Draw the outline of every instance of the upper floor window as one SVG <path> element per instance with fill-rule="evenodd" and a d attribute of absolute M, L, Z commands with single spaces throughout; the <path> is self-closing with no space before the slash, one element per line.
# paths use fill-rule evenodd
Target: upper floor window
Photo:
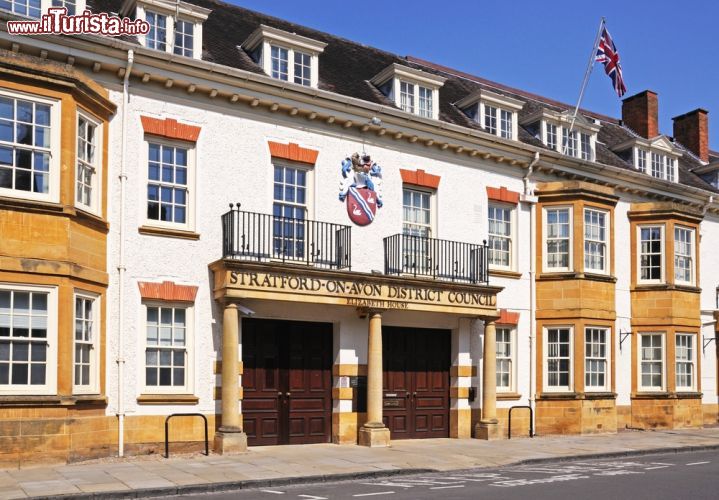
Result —
<path fill-rule="evenodd" d="M 517 114 L 522 108 L 524 103 L 518 99 L 488 91 L 483 90 L 474 93 L 456 102 L 455 105 L 464 111 L 468 116 L 481 125 L 487 133 L 507 139 L 517 139 Z"/>
<path fill-rule="evenodd" d="M 604 211 L 586 208 L 584 212 L 584 261 L 585 271 L 604 273 L 608 272 L 607 258 L 608 240 L 608 213 Z"/>
<path fill-rule="evenodd" d="M 306 251 L 306 221 L 308 210 L 308 183 L 309 171 L 303 168 L 283 165 L 274 165 L 274 191 L 273 214 L 276 218 L 273 229 L 273 249 L 275 257 L 283 256 L 295 259 L 303 259 Z"/>
<path fill-rule="evenodd" d="M 663 263 L 664 261 L 664 226 L 638 226 L 639 239 L 639 281 L 647 283 L 658 283 L 663 281 L 664 277 Z"/>
<path fill-rule="evenodd" d="M 499 392 L 510 392 L 515 390 L 515 378 L 514 373 L 515 367 L 514 356 L 515 358 L 514 334 L 513 329 L 508 327 L 496 327 L 496 387 Z"/>
<path fill-rule="evenodd" d="M 99 135 L 98 131 L 99 125 L 83 115 L 78 115 L 77 136 L 77 158 L 75 194 L 77 204 L 93 211 L 99 211 L 99 193 L 98 178 L 100 154 L 98 148 Z"/>
<path fill-rule="evenodd" d="M 183 1 L 177 2 L 173 0 L 138 0 L 134 2 L 126 2 L 127 7 L 136 4 L 137 9 L 134 15 L 138 19 L 144 19 L 150 26 L 149 32 L 140 38 L 143 45 L 149 48 L 178 55 L 200 59 L 202 55 L 202 25 L 211 11 L 205 8 Z M 119 14 L 129 16 L 133 14 L 127 10 L 122 10 Z"/>
<path fill-rule="evenodd" d="M 79 0 L 52 0 L 52 7 L 66 7 L 68 15 L 75 15 L 79 11 L 78 7 L 83 7 L 82 5 L 78 5 Z"/>
<path fill-rule="evenodd" d="M 56 295 L 54 289 L 32 287 L 21 285 L 0 285 L 0 394 L 55 394 L 55 389 L 57 358 L 57 320 Z"/>
<path fill-rule="evenodd" d="M 167 46 L 167 16 L 153 12 L 147 10 L 145 19 L 148 23 L 150 27 L 149 31 L 145 37 L 147 47 L 155 50 L 165 51 Z"/>
<path fill-rule="evenodd" d="M 191 150 L 186 146 L 156 142 L 149 142 L 148 148 L 147 220 L 153 225 L 178 226 L 191 227 L 190 220 L 191 210 L 190 201 L 192 175 L 190 171 L 192 167 L 190 154 Z"/>
<path fill-rule="evenodd" d="M 404 111 L 426 118 L 439 119 L 438 105 L 439 90 L 446 79 L 424 71 L 397 64 L 393 64 L 386 68 L 373 78 L 371 82 L 398 107 Z"/>
<path fill-rule="evenodd" d="M 241 46 L 248 51 L 255 62 L 259 64 L 267 74 L 276 79 L 295 83 L 304 86 L 317 87 L 319 82 L 319 57 L 327 44 L 312 39 L 265 25 L 258 27 Z"/>
<path fill-rule="evenodd" d="M 674 232 L 674 243 L 675 241 L 674 256 L 675 282 L 686 284 L 694 284 L 694 230 L 687 228 L 676 226 Z"/>
<path fill-rule="evenodd" d="M 529 130 L 550 149 L 566 155 L 588 161 L 594 161 L 596 157 L 596 139 L 600 126 L 594 121 L 577 114 L 575 120 L 569 112 L 561 113 L 544 109 L 525 118 L 522 123 Z"/>
<path fill-rule="evenodd" d="M 59 147 L 59 132 L 56 128 L 54 115 L 60 104 L 34 97 L 30 99 L 24 95 L 4 93 L 0 94 L 0 195 L 18 196 L 30 198 L 51 200 L 57 198 L 59 177 L 58 167 L 59 151 L 52 152 Z"/>
<path fill-rule="evenodd" d="M 41 14 L 42 6 L 41 0 L 0 0 L 0 9 L 8 11 L 12 13 L 34 18 L 39 18 Z"/>
<path fill-rule="evenodd" d="M 193 57 L 194 53 L 194 23 L 183 20 L 177 20 L 175 24 L 175 36 L 174 53 L 182 56 Z"/>
<path fill-rule="evenodd" d="M 432 233 L 432 216 L 431 199 L 432 195 L 430 192 L 416 189 L 403 188 L 403 234 L 427 238 L 431 237 Z"/>
<path fill-rule="evenodd" d="M 512 253 L 513 249 L 512 240 L 512 216 L 514 211 L 512 206 L 501 204 L 489 204 L 488 215 L 488 241 L 489 251 L 488 262 L 490 266 L 507 269 L 511 269 L 513 258 Z"/>
<path fill-rule="evenodd" d="M 676 177 L 675 172 L 676 167 L 675 163 L 675 159 L 665 154 L 654 152 L 650 152 L 651 164 L 650 174 L 656 178 L 663 179 L 674 182 Z M 646 160 L 643 161 L 644 165 L 644 170 L 639 167 L 639 157 L 637 160 L 637 167 L 640 171 L 646 171 Z M 637 148 L 637 156 L 641 152 L 646 158 L 647 152 Z"/>
<path fill-rule="evenodd" d="M 683 154 L 675 148 L 671 141 L 664 136 L 659 136 L 652 139 L 647 139 L 636 137 L 617 145 L 612 148 L 620 157 L 632 164 L 636 170 L 656 178 L 674 182 L 678 181 L 678 159 Z"/>
<path fill-rule="evenodd" d="M 571 219 L 572 219 L 570 207 L 549 207 L 544 209 L 545 215 L 545 228 L 544 232 L 545 248 L 545 269 L 553 271 L 569 271 L 571 268 Z"/>

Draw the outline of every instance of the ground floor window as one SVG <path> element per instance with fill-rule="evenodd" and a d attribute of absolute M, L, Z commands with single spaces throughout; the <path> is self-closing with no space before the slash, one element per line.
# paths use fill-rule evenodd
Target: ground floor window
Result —
<path fill-rule="evenodd" d="M 660 391 L 664 389 L 664 334 L 658 333 L 644 333 L 639 335 L 639 350 L 640 370 L 639 385 L 641 390 Z"/>
<path fill-rule="evenodd" d="M 188 375 L 189 348 L 188 335 L 188 316 L 191 309 L 184 307 L 180 307 L 153 305 L 146 305 L 145 388 L 150 392 L 184 392 L 189 390 Z"/>
<path fill-rule="evenodd" d="M 98 317 L 99 309 L 98 305 L 99 299 L 91 295 L 85 294 L 75 294 L 74 346 L 73 381 L 75 392 L 94 392 L 98 390 L 98 375 L 99 369 L 98 356 L 99 324 Z"/>
<path fill-rule="evenodd" d="M 51 394 L 55 392 L 57 339 L 57 325 L 54 289 L 9 285 L 0 285 L 0 394 Z"/>
<path fill-rule="evenodd" d="M 496 378 L 497 390 L 500 392 L 511 392 L 514 388 L 514 364 L 513 359 L 515 351 L 512 328 L 506 327 L 497 327 L 496 332 Z"/>
<path fill-rule="evenodd" d="M 593 327 L 585 329 L 585 390 L 604 390 L 608 389 L 608 346 L 609 330 L 606 328 L 598 328 Z"/>
<path fill-rule="evenodd" d="M 696 358 L 695 345 L 695 334 L 678 333 L 676 336 L 676 390 L 686 391 L 695 390 L 695 362 Z"/>
<path fill-rule="evenodd" d="M 568 327 L 553 327 L 545 329 L 545 386 L 547 390 L 554 391 L 569 391 L 571 388 L 571 374 L 572 352 L 571 347 L 572 329 Z"/>

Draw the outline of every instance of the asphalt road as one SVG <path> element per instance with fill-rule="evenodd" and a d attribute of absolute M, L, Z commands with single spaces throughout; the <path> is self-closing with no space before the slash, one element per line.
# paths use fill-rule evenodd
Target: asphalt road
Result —
<path fill-rule="evenodd" d="M 545 463 L 465 471 L 402 476 L 380 479 L 292 486 L 264 489 L 244 490 L 226 493 L 174 497 L 192 500 L 204 498 L 211 500 L 239 499 L 266 500 L 323 500 L 346 499 L 362 500 L 457 499 L 526 499 L 539 500 L 548 499 L 616 500 L 621 499 L 646 500 L 719 499 L 719 451 L 653 455 L 641 457 Z"/>

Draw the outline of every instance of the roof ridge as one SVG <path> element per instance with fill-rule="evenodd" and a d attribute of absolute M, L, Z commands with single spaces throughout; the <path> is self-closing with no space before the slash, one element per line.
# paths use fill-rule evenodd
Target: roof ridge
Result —
<path fill-rule="evenodd" d="M 572 110 L 574 106 L 530 92 L 503 84 L 497 82 L 436 63 L 412 56 L 406 56 L 407 60 L 416 64 L 423 65 L 436 70 L 448 73 L 456 77 L 463 78 L 478 83 L 494 87 L 505 92 L 511 92 L 526 98 L 532 99 L 539 102 L 559 107 L 566 108 Z M 590 116 L 610 123 L 619 124 L 619 119 L 591 111 L 580 107 L 579 111 L 584 115 Z"/>

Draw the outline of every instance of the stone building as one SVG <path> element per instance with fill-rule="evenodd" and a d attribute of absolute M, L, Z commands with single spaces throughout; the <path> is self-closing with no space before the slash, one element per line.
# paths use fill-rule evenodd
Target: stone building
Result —
<path fill-rule="evenodd" d="M 569 434 L 611 432 L 626 428 L 681 428 L 717 424 L 719 415 L 716 333 L 719 226 L 719 154 L 709 149 L 707 112 L 699 109 L 675 118 L 671 137 L 658 131 L 658 95 L 648 90 L 623 100 L 621 120 L 583 110 L 571 128 L 571 106 L 412 57 L 402 57 L 214 0 L 11 0 L 0 5 L 0 465 L 155 451 L 164 439 L 164 419 L 175 412 L 206 415 L 217 452 L 236 451 L 248 446 L 326 442 L 382 446 L 394 439 L 507 437 L 509 408 L 529 405 L 512 413 L 512 434 Z M 6 20 L 37 16 L 54 4 L 148 21 L 149 34 L 114 38 L 91 35 L 19 37 L 7 34 Z M 171 440 L 193 448 L 203 440 L 202 420 L 180 416 L 171 421 Z"/>

